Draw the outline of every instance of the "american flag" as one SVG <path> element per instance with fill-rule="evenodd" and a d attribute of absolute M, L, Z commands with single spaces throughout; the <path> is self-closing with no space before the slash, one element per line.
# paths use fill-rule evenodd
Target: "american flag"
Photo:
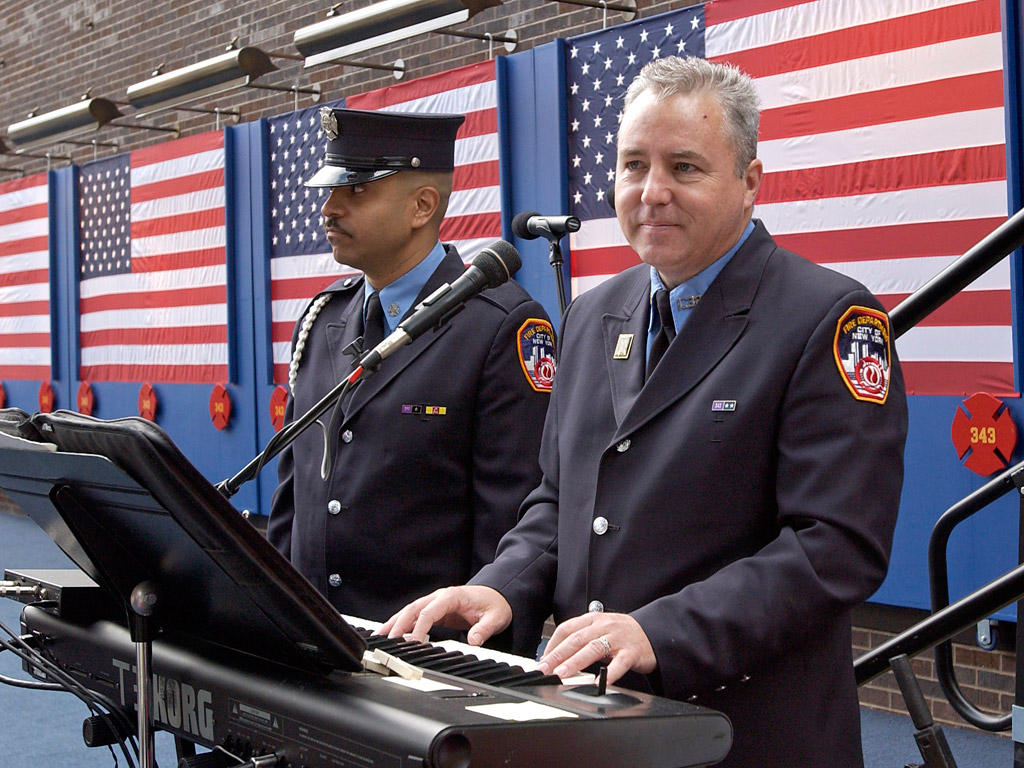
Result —
<path fill-rule="evenodd" d="M 274 381 L 281 384 L 287 380 L 291 338 L 294 324 L 313 296 L 348 270 L 335 263 L 320 222 L 320 209 L 330 190 L 306 188 L 303 184 L 323 163 L 325 141 L 320 128 L 320 110 L 323 104 L 267 119 L 269 177 L 272 335 Z M 344 102 L 334 102 L 325 106 L 342 107 Z"/>
<path fill-rule="evenodd" d="M 702 48 L 708 60 L 732 62 L 754 78 L 763 103 L 759 149 L 766 173 L 754 211 L 781 245 L 862 281 L 890 309 L 996 227 L 1008 215 L 999 0 L 901 0 L 880 4 L 853 3 L 842 0 L 717 0 L 706 5 L 630 25 L 637 29 L 665 24 L 665 19 L 706 18 Z M 1005 261 L 896 342 L 910 393 L 920 394 L 1010 393 L 1014 392 L 1009 265 Z M 595 228 L 585 226 L 573 243 L 574 285 L 580 291 L 635 260 L 622 257 L 622 235 L 604 220 L 604 240 L 596 240 L 605 262 L 589 265 L 587 250 L 595 246 Z M 584 259 L 577 273 L 578 243 Z"/>
<path fill-rule="evenodd" d="M 93 381 L 152 381 L 182 383 L 212 383 L 226 380 L 229 376 L 226 290 L 225 159 L 224 133 L 217 131 L 174 141 L 84 165 L 79 177 L 81 379 Z"/>
<path fill-rule="evenodd" d="M 441 241 L 453 243 L 467 263 L 486 245 L 501 236 L 501 196 L 499 178 L 498 93 L 495 61 L 491 60 L 346 98 L 345 106 L 357 109 L 466 114 L 466 122 L 460 127 L 456 142 L 453 192 L 440 234 Z M 292 330 L 301 312 L 318 290 L 349 271 L 333 262 L 317 218 L 326 195 L 300 186 L 317 168 L 325 146 L 319 131 L 319 106 L 269 120 L 271 160 L 271 278 L 272 336 L 275 383 L 286 382 Z"/>
<path fill-rule="evenodd" d="M 639 258 L 626 241 L 606 197 L 614 182 L 618 125 L 626 89 L 644 65 L 655 58 L 672 55 L 704 56 L 704 6 L 693 7 L 571 38 L 566 43 L 568 146 L 570 211 L 583 221 L 581 229 L 570 236 L 572 291 L 576 296 L 624 269 L 639 263 Z"/>
<path fill-rule="evenodd" d="M 49 281 L 48 188 L 46 173 L 0 184 L 0 379 L 40 379 L 48 382 L 51 376 Z"/>

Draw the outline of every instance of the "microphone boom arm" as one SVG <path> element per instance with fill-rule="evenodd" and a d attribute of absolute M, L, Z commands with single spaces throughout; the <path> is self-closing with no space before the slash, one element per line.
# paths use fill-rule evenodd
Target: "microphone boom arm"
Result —
<path fill-rule="evenodd" d="M 348 377 L 337 385 L 303 415 L 285 427 L 270 440 L 263 452 L 256 456 L 234 476 L 219 483 L 216 487 L 226 498 L 231 498 L 244 483 L 254 478 L 268 461 L 274 458 L 329 409 L 338 402 L 351 386 L 372 373 L 367 371 L 361 364 Z"/>

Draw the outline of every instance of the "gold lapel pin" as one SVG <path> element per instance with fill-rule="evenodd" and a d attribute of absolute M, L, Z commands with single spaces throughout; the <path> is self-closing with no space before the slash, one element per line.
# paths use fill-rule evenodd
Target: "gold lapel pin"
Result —
<path fill-rule="evenodd" d="M 634 337 L 632 333 L 624 333 L 619 335 L 617 341 L 613 354 L 613 359 L 628 359 L 629 357 Z"/>

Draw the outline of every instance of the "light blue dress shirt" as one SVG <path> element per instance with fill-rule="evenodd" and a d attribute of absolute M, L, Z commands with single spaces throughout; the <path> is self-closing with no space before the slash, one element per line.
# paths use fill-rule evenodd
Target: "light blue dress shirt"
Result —
<path fill-rule="evenodd" d="M 393 332 L 405 314 L 413 305 L 427 281 L 443 260 L 446 252 L 439 241 L 424 259 L 411 270 L 380 290 L 379 297 L 384 310 L 385 330 L 386 334 Z M 373 287 L 365 280 L 364 285 L 364 321 L 367 302 L 374 291 Z"/>
<path fill-rule="evenodd" d="M 676 333 L 678 334 L 701 297 L 753 231 L 754 223 L 750 221 L 736 244 L 722 256 L 700 272 L 672 289 L 669 294 Z M 650 301 L 651 307 L 647 345 L 647 356 L 654 340 L 661 328 L 660 318 L 654 306 L 653 298 L 656 291 L 665 288 L 655 268 L 650 267 L 651 281 Z"/>

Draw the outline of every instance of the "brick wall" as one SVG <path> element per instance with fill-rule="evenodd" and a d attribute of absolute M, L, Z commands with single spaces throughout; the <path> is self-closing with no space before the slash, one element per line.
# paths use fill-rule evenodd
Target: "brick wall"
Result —
<path fill-rule="evenodd" d="M 234 37 L 239 45 L 253 45 L 268 53 L 298 54 L 292 43 L 295 30 L 323 20 L 331 3 L 326 0 L 291 0 L 216 2 L 209 0 L 153 0 L 144 4 L 131 0 L 67 0 L 59 4 L 15 0 L 0 5 L 4 22 L 0 27 L 0 129 L 25 119 L 32 110 L 43 113 L 72 104 L 86 94 L 126 103 L 127 86 L 148 79 L 159 65 L 167 72 L 221 55 Z M 456 29 L 496 35 L 515 28 L 519 39 L 519 52 L 554 40 L 601 28 L 602 10 L 539 0 L 513 0 L 481 12 Z M 489 55 L 487 42 L 430 33 L 352 58 L 387 65 L 402 57 L 406 66 L 406 80 L 484 60 Z M 316 84 L 323 89 L 323 100 L 332 100 L 395 83 L 391 72 L 329 64 L 304 70 L 300 61 L 274 59 L 280 70 L 264 76 L 256 82 L 288 87 Z M 245 88 L 198 102 L 194 106 L 240 111 L 242 123 L 293 110 L 293 94 Z M 98 148 L 100 157 L 165 140 L 169 134 L 107 126 L 93 136 L 99 141 L 117 141 L 118 148 Z M 138 121 L 180 129 L 183 136 L 213 129 L 216 120 L 212 115 L 172 110 Z M 691 0 L 660 2 L 639 1 L 641 18 L 693 4 Z M 94 148 L 62 145 L 54 151 L 69 153 L 78 164 L 93 159 Z M 21 167 L 30 172 L 45 170 L 47 161 L 7 158 L 0 165 Z M 370 5 L 372 0 L 348 0 L 339 10 L 346 12 Z M 619 12 L 608 12 L 610 25 L 623 21 Z M 305 108 L 314 102 L 302 94 L 298 105 Z M 131 121 L 132 107 L 124 105 L 125 120 Z M 494 44 L 495 55 L 505 55 L 502 44 Z"/>

